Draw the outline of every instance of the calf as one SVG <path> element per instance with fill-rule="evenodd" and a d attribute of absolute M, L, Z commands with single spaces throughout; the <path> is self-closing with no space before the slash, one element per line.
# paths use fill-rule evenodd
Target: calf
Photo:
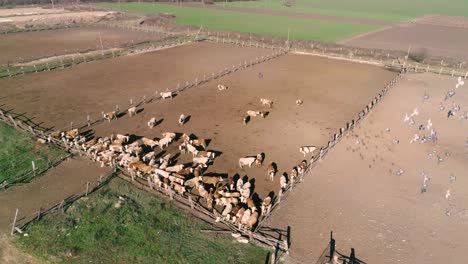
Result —
<path fill-rule="evenodd" d="M 316 147 L 314 146 L 303 146 L 299 148 L 299 152 L 301 152 L 304 156 L 305 158 L 306 154 L 313 153 L 316 149 Z"/>
<path fill-rule="evenodd" d="M 250 116 L 246 115 L 248 116 L 243 117 L 243 125 L 246 126 L 250 120 Z"/>
<path fill-rule="evenodd" d="M 203 183 L 208 184 L 210 184 L 216 186 L 218 183 L 219 182 L 223 180 L 221 176 L 217 177 L 218 176 L 199 176 Z"/>
<path fill-rule="evenodd" d="M 256 223 L 257 223 L 258 219 L 258 212 L 254 211 L 255 212 L 252 212 L 246 224 L 246 226 L 248 230 L 252 230 Z"/>
<path fill-rule="evenodd" d="M 261 167 L 263 163 L 263 155 L 264 154 L 260 153 L 258 154 L 257 154 L 255 162 L 257 166 L 257 167 Z"/>
<path fill-rule="evenodd" d="M 247 112 L 246 110 L 246 115 L 251 117 L 255 117 L 261 114 L 261 113 L 260 111 L 256 111 L 248 110 Z"/>
<path fill-rule="evenodd" d="M 272 108 L 273 104 L 273 101 L 268 99 L 261 98 L 260 101 L 263 106 L 269 106 L 267 107 Z"/>
<path fill-rule="evenodd" d="M 297 100 L 296 101 L 296 105 L 299 106 L 303 104 L 303 100 L 299 99 Z"/>
<path fill-rule="evenodd" d="M 159 147 L 160 145 L 161 150 L 162 150 L 168 146 L 172 141 L 173 140 L 172 138 L 168 138 L 164 137 L 165 138 L 160 139 L 158 143 Z"/>
<path fill-rule="evenodd" d="M 229 88 L 227 86 L 220 84 L 219 83 L 217 87 L 219 91 L 227 90 Z"/>
<path fill-rule="evenodd" d="M 152 148 L 154 148 L 154 147 L 159 145 L 159 142 L 151 139 L 149 139 L 145 137 L 141 138 L 141 140 L 143 144 L 144 145 L 148 146 Z"/>
<path fill-rule="evenodd" d="M 161 92 L 160 94 L 162 98 L 163 99 L 172 98 L 173 96 L 173 92 Z"/>
<path fill-rule="evenodd" d="M 153 117 L 149 120 L 148 125 L 148 127 L 151 129 L 155 127 L 156 123 L 157 122 L 155 117 Z"/>
<path fill-rule="evenodd" d="M 110 120 L 117 119 L 117 112 L 115 111 L 114 111 L 107 113 L 103 114 L 103 118 L 109 121 L 110 122 L 112 121 Z"/>
<path fill-rule="evenodd" d="M 188 116 L 187 116 L 183 114 L 181 114 L 178 121 L 179 125 L 184 125 L 186 123 Z"/>
<path fill-rule="evenodd" d="M 200 164 L 204 166 L 205 168 L 207 165 L 211 160 L 210 158 L 204 157 L 194 157 L 193 159 L 193 163 L 196 164 Z"/>
<path fill-rule="evenodd" d="M 194 139 L 196 140 L 191 140 L 188 142 L 194 146 L 201 147 L 204 149 L 206 149 L 207 143 L 206 145 L 206 140 L 204 139 Z"/>
<path fill-rule="evenodd" d="M 134 105 L 132 108 L 131 106 L 128 110 L 129 116 L 131 117 L 135 115 L 136 115 L 137 111 L 137 109 Z"/>
<path fill-rule="evenodd" d="M 170 166 L 172 167 L 167 167 L 165 170 L 169 172 L 177 172 L 183 169 L 184 169 L 184 165 L 182 164 L 178 164 L 180 165 Z"/>
<path fill-rule="evenodd" d="M 243 166 L 248 165 L 250 168 L 255 161 L 257 159 L 254 157 L 243 157 L 245 158 L 240 158 L 239 160 L 239 164 L 240 168 L 243 168 Z"/>
<path fill-rule="evenodd" d="M 214 152 L 206 151 L 195 151 L 196 158 L 197 157 L 206 157 L 210 159 L 214 159 L 216 155 L 215 154 Z"/>
<path fill-rule="evenodd" d="M 271 207 L 271 200 L 272 200 L 270 196 L 268 196 L 264 198 L 261 205 L 261 211 L 262 215 L 266 215 L 268 211 Z"/>
<path fill-rule="evenodd" d="M 274 179 L 274 177 L 276 172 L 275 165 L 274 167 L 273 163 L 270 163 L 267 168 L 267 173 L 271 181 L 275 180 Z"/>
<path fill-rule="evenodd" d="M 283 174 L 280 178 L 280 186 L 283 191 L 286 189 L 287 185 L 287 179 L 285 175 Z"/>

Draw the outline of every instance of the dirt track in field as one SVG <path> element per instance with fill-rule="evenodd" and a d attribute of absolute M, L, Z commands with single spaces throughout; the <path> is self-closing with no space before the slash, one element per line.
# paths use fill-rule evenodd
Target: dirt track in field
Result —
<path fill-rule="evenodd" d="M 396 50 L 402 50 L 407 51 L 411 44 L 411 51 L 418 53 L 425 50 L 428 56 L 443 56 L 468 61 L 468 52 L 466 48 L 468 45 L 468 28 L 450 27 L 436 25 L 413 23 L 405 23 L 407 24 L 395 25 L 385 30 L 381 30 L 374 33 L 364 34 L 364 35 L 340 42 L 341 44 L 365 48 Z"/>
<path fill-rule="evenodd" d="M 24 217 L 28 217 L 38 212 L 39 208 L 44 209 L 62 201 L 72 195 L 85 191 L 87 181 L 94 185 L 101 175 L 105 174 L 110 168 L 100 168 L 99 164 L 90 161 L 84 158 L 73 158 L 63 162 L 43 175 L 35 179 L 30 183 L 20 186 L 13 187 L 4 191 L 0 192 L 0 233 L 9 233 L 16 209 L 19 208 L 18 220 Z"/>
<path fill-rule="evenodd" d="M 276 10 L 259 9 L 253 8 L 233 7 L 229 7 L 217 5 L 205 5 L 195 2 L 188 2 L 186 3 L 182 3 L 183 6 L 187 6 L 199 8 L 218 10 L 229 11 L 233 11 L 237 12 L 258 14 L 269 15 L 282 16 L 296 18 L 300 18 L 317 20 L 333 22 L 342 23 L 363 24 L 383 26 L 388 26 L 394 23 L 390 22 L 371 19 L 355 18 L 335 16 L 307 13 L 291 12 Z M 181 4 L 172 4 L 178 6 Z M 170 4 L 168 3 L 162 3 L 165 4 Z"/>
<path fill-rule="evenodd" d="M 103 28 L 73 28 L 66 29 L 31 32 L 15 33 L 4 35 L 0 35 L 0 65 L 6 65 L 9 63 L 28 61 L 46 57 L 73 53 L 77 53 L 81 51 L 106 49 L 120 47 L 144 41 L 161 39 L 163 36 L 159 34 Z"/>
<path fill-rule="evenodd" d="M 244 176 L 254 180 L 254 191 L 262 198 L 272 191 L 277 194 L 280 188 L 279 179 L 282 172 L 288 172 L 304 158 L 298 151 L 299 147 L 305 145 L 323 146 L 337 130 L 343 126 L 377 94 L 384 85 L 394 77 L 395 73 L 371 66 L 302 55 L 288 55 L 230 75 L 196 88 L 184 92 L 174 98 L 145 105 L 143 111 L 135 117 L 126 116 L 110 123 L 105 122 L 96 127 L 96 135 L 107 136 L 113 133 L 128 133 L 150 138 L 161 137 L 161 133 L 168 131 L 183 133 L 192 133 L 202 138 L 211 139 L 208 149 L 223 152 L 208 169 L 206 173 L 214 173 Z M 255 155 L 262 152 L 266 153 L 266 163 L 275 162 L 278 166 L 278 172 L 274 182 L 267 180 L 265 167 L 240 169 L 238 163 L 240 157 Z M 260 117 L 253 118 L 247 126 L 243 126 L 242 118 L 247 110 L 268 110 L 271 114 L 264 119 Z M 163 121 L 159 125 L 151 130 L 146 126 L 151 116 Z M 274 101 L 274 107 L 270 109 L 261 106 L 259 98 L 268 98 Z M 185 126 L 179 126 L 177 120 L 181 113 L 192 116 Z M 181 155 L 178 163 L 191 162 L 191 155 Z M 219 82 L 230 87 L 227 91 L 219 92 L 216 87 Z M 175 155 L 180 141 L 170 147 L 167 151 Z M 296 106 L 295 101 L 300 98 L 305 102 L 300 108 Z M 263 73 L 263 79 L 258 77 L 259 72 Z"/>
<path fill-rule="evenodd" d="M 78 65 L 69 69 L 41 73 L 15 77 L 0 80 L 0 85 L 3 97 L 0 103 L 12 108 L 18 113 L 25 112 L 27 117 L 35 117 L 34 122 L 44 122 L 43 126 L 49 127 L 53 126 L 57 129 L 65 129 L 73 120 L 76 124 L 85 122 L 87 113 L 94 120 L 101 117 L 101 111 L 114 111 L 117 104 L 123 109 L 129 105 L 129 100 L 132 99 L 136 102 L 142 99 L 144 95 L 151 96 L 157 91 L 165 91 L 169 88 L 174 89 L 177 84 L 188 80 L 193 82 L 196 77 L 203 78 L 204 74 L 208 75 L 215 71 L 261 56 L 272 53 L 271 50 L 244 48 L 228 45 L 217 45 L 210 43 L 196 43 L 159 51 L 104 60 Z"/>
<path fill-rule="evenodd" d="M 459 121 L 460 114 L 467 111 L 468 103 L 468 93 L 465 86 L 456 90 L 456 96 L 444 102 L 444 94 L 456 84 L 456 78 L 427 74 L 409 74 L 401 81 L 360 125 L 354 132 L 340 142 L 313 171 L 312 177 L 306 178 L 274 213 L 269 220 L 269 226 L 284 229 L 291 225 L 291 257 L 305 263 L 314 263 L 328 243 L 330 231 L 333 231 L 340 253 L 349 254 L 351 246 L 356 249 L 357 257 L 368 263 L 456 263 L 466 254 L 468 247 L 466 240 L 468 236 L 468 202 L 467 187 L 468 151 L 466 143 L 468 132 L 468 120 Z M 433 127 L 438 133 L 439 139 L 437 143 L 409 143 L 416 132 L 421 137 L 428 134 L 427 130 L 418 130 L 420 124 L 426 125 L 428 117 L 432 119 Z M 412 126 L 403 122 L 405 112 L 410 114 L 416 106 L 419 110 L 419 115 L 414 117 L 416 124 Z M 454 102 L 462 108 L 455 116 L 447 119 L 447 113 Z M 421 194 L 423 170 L 430 179 L 426 193 Z M 426 102 L 421 101 L 425 93 L 430 96 Z M 438 112 L 440 102 L 445 106 L 445 110 Z M 395 174 L 400 168 L 405 172 L 401 176 Z M 437 155 L 443 158 L 443 162 L 437 163 Z M 432 157 L 428 156 L 434 149 L 437 153 Z M 457 178 L 450 181 L 451 173 Z M 446 198 L 448 189 L 451 195 Z M 395 145 L 395 138 L 400 142 Z"/>

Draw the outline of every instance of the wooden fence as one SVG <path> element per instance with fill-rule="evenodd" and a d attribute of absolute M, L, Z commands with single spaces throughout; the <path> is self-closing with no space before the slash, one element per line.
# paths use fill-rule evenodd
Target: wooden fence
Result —
<path fill-rule="evenodd" d="M 245 61 L 235 65 L 221 69 L 210 74 L 205 74 L 202 76 L 198 76 L 192 80 L 188 80 L 185 82 L 179 83 L 173 88 L 166 90 L 175 93 L 179 93 L 184 91 L 207 83 L 211 81 L 222 77 L 267 61 L 271 60 L 288 53 L 288 50 L 277 50 L 273 53 L 265 56 L 257 57 L 253 60 Z M 129 108 L 136 107 L 137 108 L 149 103 L 158 101 L 163 98 L 156 92 L 154 95 L 150 96 L 143 95 L 139 101 L 133 101 L 133 99 L 129 99 L 130 104 L 122 109 L 116 105 L 114 110 L 118 112 L 118 114 L 122 112 L 127 112 Z M 77 122 L 70 125 L 67 129 L 74 127 L 81 129 L 89 128 L 105 121 L 101 112 L 98 117 L 94 119 L 89 115 L 87 115 L 84 122 Z M 72 125 L 77 124 L 79 125 Z"/>
<path fill-rule="evenodd" d="M 113 168 L 113 169 L 104 175 L 102 175 L 98 181 L 93 183 L 89 182 L 84 186 L 83 191 L 76 194 L 72 195 L 57 203 L 47 208 L 43 209 L 39 208 L 37 212 L 31 215 L 18 219 L 17 218 L 18 213 L 19 209 L 16 210 L 15 216 L 12 224 L 11 233 L 12 236 L 16 231 L 21 234 L 26 227 L 31 223 L 39 220 L 44 216 L 51 213 L 58 212 L 64 213 L 66 209 L 74 202 L 83 197 L 99 189 L 110 181 L 118 172 L 117 168 Z"/>
<path fill-rule="evenodd" d="M 39 62 L 30 64 L 23 66 L 18 66 L 0 67 L 0 78 L 7 78 L 15 76 L 36 73 L 46 71 L 69 68 L 75 65 L 111 58 L 113 58 L 133 53 L 149 52 L 155 50 L 165 49 L 189 43 L 191 40 L 187 38 L 168 38 L 154 42 L 149 42 L 137 43 L 128 48 L 118 49 L 103 50 L 99 52 L 99 49 L 92 54 L 73 54 L 60 56 L 56 59 L 44 62 Z"/>
<path fill-rule="evenodd" d="M 296 181 L 290 181 L 284 189 L 279 191 L 277 196 L 274 201 L 271 208 L 266 215 L 262 217 L 259 223 L 256 228 L 256 231 L 261 230 L 265 222 L 271 214 L 279 205 L 283 201 L 284 201 L 288 194 L 293 191 L 295 185 L 299 184 L 305 176 L 311 176 L 312 170 L 328 153 L 345 135 L 353 130 L 370 112 L 384 97 L 387 93 L 401 78 L 406 69 L 402 69 L 395 78 L 390 81 L 369 104 L 367 104 L 365 108 L 357 114 L 357 116 L 350 121 L 336 133 L 332 137 L 325 146 L 321 147 L 318 155 L 313 156 L 310 160 L 307 168 L 303 174 L 298 175 Z"/>
<path fill-rule="evenodd" d="M 19 220 L 15 218 L 12 225 L 12 235 L 15 231 L 21 233 L 25 226 L 32 222 L 49 213 L 59 211 L 64 211 L 70 204 L 91 192 L 100 188 L 104 184 L 108 182 L 113 175 L 118 175 L 123 179 L 128 181 L 138 187 L 154 193 L 155 192 L 168 196 L 170 199 L 186 208 L 190 208 L 190 212 L 195 215 L 200 214 L 207 216 L 215 222 L 219 215 L 216 211 L 210 211 L 199 203 L 194 201 L 195 196 L 193 194 L 185 195 L 180 195 L 176 193 L 171 189 L 163 189 L 153 185 L 149 178 L 144 178 L 132 177 L 130 173 L 121 167 L 115 167 L 113 170 L 101 179 L 94 185 L 87 184 L 85 191 L 71 196 L 56 204 L 44 210 L 40 210 L 36 213 L 32 215 Z M 247 231 L 239 228 L 230 222 L 221 219 L 220 222 L 234 232 L 238 232 L 252 240 L 271 247 L 286 251 L 288 248 L 287 242 L 279 240 L 269 235 L 259 232 Z M 44 139 L 48 138 L 43 130 L 37 129 L 27 125 L 22 121 L 18 119 L 11 114 L 0 108 L 0 120 L 34 136 L 35 137 Z M 90 158 L 87 153 L 79 149 L 70 148 L 63 142 L 56 139 L 52 139 L 51 143 L 65 149 L 71 153 L 76 154 Z"/>

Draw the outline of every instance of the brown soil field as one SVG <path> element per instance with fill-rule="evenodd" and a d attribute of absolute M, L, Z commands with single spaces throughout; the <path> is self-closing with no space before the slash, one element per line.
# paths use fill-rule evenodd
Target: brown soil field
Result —
<path fill-rule="evenodd" d="M 1 8 L 0 11 L 0 17 L 1 17 L 23 16 L 45 14 L 44 15 L 48 14 L 57 13 L 64 13 L 68 12 L 64 9 L 60 8 L 51 9 L 53 8 L 32 7 L 21 7 L 17 8 Z"/>
<path fill-rule="evenodd" d="M 106 49 L 120 47 L 134 43 L 150 40 L 156 40 L 164 37 L 160 34 L 130 31 L 120 29 L 98 28 L 72 28 L 66 29 L 32 32 L 27 32 L 7 34 L 0 35 L 0 65 L 4 65 L 17 62 L 31 61 L 40 58 L 81 52 L 81 51 Z"/>
<path fill-rule="evenodd" d="M 340 42 L 343 44 L 357 47 L 378 49 L 399 50 L 407 51 L 411 44 L 411 51 L 418 52 L 425 50 L 428 56 L 440 56 L 454 58 L 462 60 L 468 60 L 468 52 L 466 48 L 468 45 L 468 29 L 464 28 L 450 27 L 425 24 L 411 23 L 404 23 L 406 24 L 397 25 L 390 28 L 347 40 Z"/>
<path fill-rule="evenodd" d="M 87 113 L 94 120 L 101 117 L 101 111 L 113 111 L 118 104 L 122 109 L 128 106 L 130 98 L 138 102 L 144 95 L 151 96 L 157 91 L 165 91 L 169 88 L 173 89 L 178 84 L 188 80 L 193 82 L 196 77 L 202 78 L 204 74 L 208 75 L 215 71 L 229 67 L 235 64 L 271 53 L 271 50 L 256 49 L 227 45 L 218 45 L 206 42 L 186 45 L 158 51 L 103 60 L 90 63 L 81 64 L 68 69 L 14 77 L 0 80 L 0 87 L 2 87 L 2 99 L 0 103 L 12 108 L 18 113 L 25 112 L 27 117 L 35 117 L 34 121 L 44 122 L 43 126 L 61 129 L 68 127 L 71 121 L 82 124 L 86 121 Z"/>
<path fill-rule="evenodd" d="M 444 101 L 445 93 L 456 85 L 456 78 L 429 74 L 407 74 L 359 126 L 333 149 L 312 172 L 312 177 L 306 178 L 286 199 L 268 220 L 268 226 L 284 229 L 291 225 L 291 257 L 303 263 L 314 263 L 329 242 L 329 234 L 333 229 L 339 252 L 349 254 L 351 246 L 356 249 L 357 257 L 367 263 L 455 263 L 463 259 L 468 249 L 466 241 L 468 234 L 468 180 L 466 172 L 468 168 L 468 120 L 460 120 L 460 114 L 467 111 L 468 103 L 467 86 L 457 89 L 454 97 Z M 409 143 L 416 132 L 421 137 L 430 133 L 426 130 L 418 130 L 420 124 L 426 125 L 430 117 L 439 140 L 435 143 Z M 415 125 L 402 122 L 406 113 L 411 114 L 414 108 L 418 108 L 420 114 L 414 117 Z M 447 118 L 447 113 L 455 102 L 462 108 L 455 116 Z M 427 191 L 422 194 L 423 171 L 429 178 Z M 446 107 L 443 111 L 439 111 L 440 102 Z M 423 102 L 424 93 L 430 98 Z M 443 160 L 438 164 L 437 155 Z M 401 169 L 403 174 L 396 174 Z"/>
<path fill-rule="evenodd" d="M 305 158 L 298 150 L 300 146 L 309 145 L 323 146 L 335 132 L 361 110 L 396 74 L 377 67 L 310 56 L 294 55 L 287 55 L 230 75 L 184 92 L 174 98 L 144 105 L 143 111 L 134 117 L 125 116 L 110 123 L 104 122 L 94 128 L 98 136 L 107 136 L 112 133 L 133 134 L 150 138 L 161 137 L 162 132 L 192 133 L 199 137 L 211 140 L 207 149 L 223 152 L 208 169 L 206 173 L 246 176 L 250 179 L 254 179 L 254 191 L 262 198 L 272 191 L 277 194 L 280 188 L 279 179 L 282 172 L 288 172 Z M 273 182 L 266 178 L 266 166 L 239 169 L 238 158 L 265 152 L 265 163 L 275 162 L 278 167 L 278 172 Z M 246 126 L 241 123 L 246 110 L 265 110 L 271 112 L 266 118 L 256 117 Z M 261 106 L 259 98 L 268 98 L 275 102 L 271 110 Z M 152 116 L 163 121 L 153 129 L 147 128 L 147 123 Z M 184 126 L 178 125 L 178 118 L 181 113 L 192 116 Z M 166 151 L 175 155 L 180 142 L 175 142 Z M 180 157 L 178 163 L 190 162 L 192 157 L 188 154 Z M 219 82 L 230 87 L 225 91 L 218 91 L 216 86 Z M 302 99 L 305 103 L 299 107 L 294 103 L 298 99 Z M 261 71 L 263 78 L 258 78 Z"/>
<path fill-rule="evenodd" d="M 468 28 L 468 17 L 454 16 L 431 15 L 430 15 L 426 16 L 424 16 L 416 20 L 418 22 L 416 23 L 424 24 L 428 24 L 441 26 L 456 27 L 464 28 Z"/>
<path fill-rule="evenodd" d="M 19 209 L 18 220 L 30 216 L 38 212 L 39 208 L 44 209 L 58 203 L 72 195 L 85 191 L 87 182 L 95 183 L 99 177 L 107 172 L 110 168 L 100 168 L 99 164 L 94 163 L 84 158 L 73 158 L 63 162 L 56 167 L 48 171 L 43 175 L 35 179 L 30 183 L 5 190 L 0 193 L 0 233 L 9 233 L 11 230 L 11 225 L 17 208 Z"/>

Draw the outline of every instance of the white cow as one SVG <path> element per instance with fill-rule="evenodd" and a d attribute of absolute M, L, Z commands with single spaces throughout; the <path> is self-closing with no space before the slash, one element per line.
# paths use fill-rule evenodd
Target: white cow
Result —
<path fill-rule="evenodd" d="M 299 152 L 303 154 L 305 158 L 306 154 L 313 153 L 316 149 L 316 147 L 314 146 L 303 146 L 299 148 Z"/>
<path fill-rule="evenodd" d="M 220 83 L 217 87 L 219 91 L 227 90 L 229 88 L 226 86 L 221 84 Z"/>
<path fill-rule="evenodd" d="M 132 108 L 131 106 L 128 110 L 129 116 L 131 117 L 135 115 L 136 115 L 137 111 L 137 109 L 134 105 Z"/>
<path fill-rule="evenodd" d="M 181 114 L 178 121 L 179 125 L 184 125 L 188 117 L 189 116 L 187 116 L 183 114 Z"/>
<path fill-rule="evenodd" d="M 263 106 L 269 106 L 267 107 L 272 108 L 273 104 L 273 101 L 268 99 L 262 98 L 261 97 L 260 101 Z"/>
<path fill-rule="evenodd" d="M 156 119 L 157 118 L 153 117 L 149 120 L 148 125 L 148 127 L 151 129 L 155 127 L 156 123 Z"/>
<path fill-rule="evenodd" d="M 254 157 L 243 157 L 245 158 L 240 158 L 239 160 L 239 164 L 240 168 L 243 168 L 243 166 L 248 165 L 250 168 L 255 161 L 257 159 Z"/>
<path fill-rule="evenodd" d="M 160 94 L 162 98 L 163 99 L 172 98 L 173 96 L 173 92 L 161 92 Z"/>

